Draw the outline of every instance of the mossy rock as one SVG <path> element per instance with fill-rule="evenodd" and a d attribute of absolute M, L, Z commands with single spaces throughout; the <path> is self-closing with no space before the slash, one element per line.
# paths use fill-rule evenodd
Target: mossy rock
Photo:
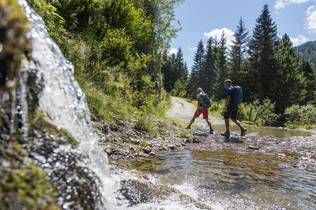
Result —
<path fill-rule="evenodd" d="M 21 61 L 25 56 L 30 59 L 32 49 L 31 42 L 27 37 L 28 27 L 28 23 L 27 19 L 21 9 L 16 0 L 0 0 L 0 65 L 1 66 L 0 73 L 0 89 L 9 90 L 15 88 L 18 75 L 20 70 L 20 65 Z"/>
<path fill-rule="evenodd" d="M 47 175 L 42 169 L 38 167 L 27 157 L 27 153 L 19 144 L 14 141 L 8 144 L 1 142 L 0 149 L 0 199 L 0 209 L 10 209 L 51 210 L 60 209 L 56 203 L 56 198 L 57 194 L 55 190 L 52 186 Z"/>

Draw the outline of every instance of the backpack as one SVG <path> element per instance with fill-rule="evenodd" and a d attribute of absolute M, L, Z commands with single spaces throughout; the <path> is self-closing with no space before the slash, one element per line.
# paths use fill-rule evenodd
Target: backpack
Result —
<path fill-rule="evenodd" d="M 203 108 L 207 108 L 211 107 L 211 101 L 209 97 L 206 93 L 204 93 L 200 95 L 201 100 L 202 104 L 201 104 Z"/>
<path fill-rule="evenodd" d="M 243 91 L 242 87 L 238 86 L 234 86 L 234 92 L 235 90 L 234 98 L 234 102 L 238 105 L 240 105 L 243 101 Z"/>

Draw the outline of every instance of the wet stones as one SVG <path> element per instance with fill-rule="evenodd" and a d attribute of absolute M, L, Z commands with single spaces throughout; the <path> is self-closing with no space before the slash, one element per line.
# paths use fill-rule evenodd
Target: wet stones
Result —
<path fill-rule="evenodd" d="M 88 164 L 85 160 L 80 151 L 75 148 L 75 146 L 69 144 L 69 142 L 65 137 L 37 130 L 35 130 L 30 133 L 29 141 L 24 142 L 23 146 L 29 154 L 30 157 L 47 173 L 58 192 L 57 200 L 59 205 L 64 209 L 97 209 L 98 203 L 101 203 L 101 197 L 98 180 L 95 174 L 86 167 L 84 167 L 84 164 Z"/>
<path fill-rule="evenodd" d="M 123 199 L 127 199 L 131 207 L 141 203 L 146 203 L 159 199 L 166 198 L 171 195 L 170 194 L 174 192 L 174 189 L 172 189 L 166 186 L 153 184 L 149 181 L 141 179 L 137 180 L 135 179 L 131 179 L 127 180 L 121 181 L 121 187 L 119 191 L 119 192 L 123 197 Z"/>
<path fill-rule="evenodd" d="M 120 192 L 129 202 L 131 206 L 136 205 L 142 203 L 146 203 L 153 199 L 153 194 L 149 186 L 144 183 L 140 182 L 136 180 L 127 180 L 129 181 L 125 181 L 121 182 L 121 187 Z"/>

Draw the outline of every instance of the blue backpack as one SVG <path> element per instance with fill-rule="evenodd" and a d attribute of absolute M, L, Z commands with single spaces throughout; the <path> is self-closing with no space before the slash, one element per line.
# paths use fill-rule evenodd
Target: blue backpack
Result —
<path fill-rule="evenodd" d="M 204 93 L 200 95 L 201 100 L 202 104 L 201 104 L 203 108 L 207 108 L 211 107 L 211 101 L 209 97 L 206 93 Z"/>
<path fill-rule="evenodd" d="M 234 100 L 237 105 L 240 105 L 243 101 L 243 91 L 242 87 L 238 86 L 234 86 L 234 90 L 235 92 L 234 96 Z"/>

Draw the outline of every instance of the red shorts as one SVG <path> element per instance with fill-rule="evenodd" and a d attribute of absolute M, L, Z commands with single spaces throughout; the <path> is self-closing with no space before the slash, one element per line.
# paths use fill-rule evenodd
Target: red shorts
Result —
<path fill-rule="evenodd" d="M 201 114 L 203 114 L 203 118 L 207 120 L 208 120 L 208 109 L 206 108 L 201 108 L 197 109 L 197 110 L 194 115 L 194 118 L 198 118 Z"/>

